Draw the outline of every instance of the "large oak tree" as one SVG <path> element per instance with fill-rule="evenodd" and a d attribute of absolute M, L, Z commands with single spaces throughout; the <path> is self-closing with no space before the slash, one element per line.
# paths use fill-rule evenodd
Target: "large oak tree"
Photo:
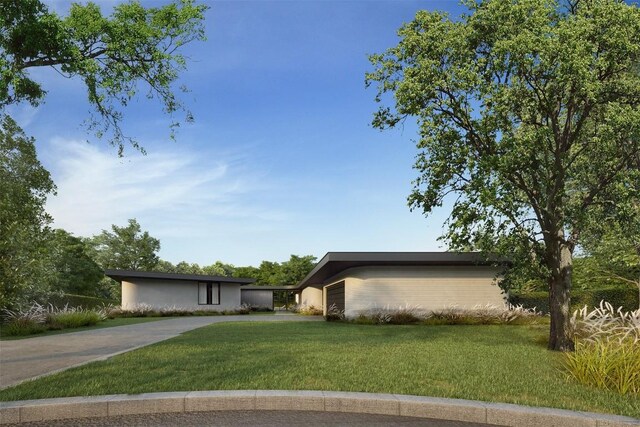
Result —
<path fill-rule="evenodd" d="M 120 155 L 127 141 L 137 148 L 142 149 L 136 140 L 126 135 L 122 125 L 124 107 L 141 92 L 148 98 L 158 98 L 165 112 L 173 117 L 178 111 L 184 111 L 186 120 L 191 121 L 191 114 L 185 109 L 176 95 L 183 87 L 176 86 L 177 78 L 186 65 L 186 60 L 181 51 L 182 47 L 191 41 L 204 39 L 203 19 L 207 5 L 196 5 L 193 0 L 175 0 L 165 6 L 144 8 L 137 0 L 115 5 L 111 17 L 104 16 L 98 5 L 90 2 L 84 5 L 77 3 L 72 5 L 68 16 L 62 17 L 50 11 L 41 0 L 1 0 L 0 5 L 0 107 L 21 102 L 38 105 L 46 96 L 46 89 L 30 75 L 30 70 L 43 67 L 52 68 L 65 77 L 81 79 L 86 86 L 89 104 L 94 108 L 88 124 L 98 137 L 108 136 L 110 143 L 118 147 Z M 171 126 L 172 132 L 180 124 L 180 119 L 173 119 Z"/>
<path fill-rule="evenodd" d="M 427 214 L 450 198 L 453 202 L 447 237 L 453 248 L 477 248 L 511 254 L 519 263 L 532 265 L 549 283 L 551 318 L 549 348 L 564 351 L 574 348 L 570 328 L 570 296 L 573 253 L 595 211 L 624 212 L 640 190 L 640 15 L 639 7 L 614 0 L 490 0 L 465 2 L 471 12 L 454 20 L 442 13 L 419 11 L 414 20 L 401 27 L 398 45 L 371 57 L 375 69 L 367 75 L 367 83 L 378 85 L 377 101 L 383 103 L 372 123 L 380 129 L 394 127 L 408 117 L 416 118 L 419 126 L 418 154 L 415 167 L 419 174 L 409 201 L 411 208 L 420 208 Z M 392 94 L 394 107 L 386 106 L 388 93 Z"/>

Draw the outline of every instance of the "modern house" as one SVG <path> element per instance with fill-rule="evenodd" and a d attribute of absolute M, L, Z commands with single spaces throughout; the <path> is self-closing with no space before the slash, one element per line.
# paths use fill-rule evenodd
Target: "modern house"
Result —
<path fill-rule="evenodd" d="M 157 309 L 173 307 L 188 310 L 204 310 L 221 311 L 239 307 L 242 302 L 242 296 L 241 287 L 253 283 L 256 279 L 201 275 L 119 270 L 106 270 L 104 274 L 120 282 L 122 287 L 122 309 L 130 310 L 142 305 L 146 305 Z"/>
<path fill-rule="evenodd" d="M 236 308 L 242 304 L 273 308 L 273 291 L 286 291 L 296 294 L 296 300 L 300 305 L 321 308 L 326 313 L 329 306 L 344 312 L 346 317 L 355 317 L 362 311 L 373 308 L 396 308 L 409 305 L 427 311 L 445 308 L 455 305 L 461 308 L 490 304 L 499 306 L 505 304 L 506 298 L 498 285 L 499 275 L 508 262 L 503 259 L 487 259 L 476 253 L 436 252 L 328 252 L 310 273 L 296 286 L 251 286 L 255 279 L 200 275 L 114 270 L 107 270 L 104 274 L 122 283 L 122 309 L 132 309 L 142 304 L 156 308 L 173 307 L 190 310 L 224 310 Z"/>
<path fill-rule="evenodd" d="M 373 308 L 396 308 L 409 305 L 427 311 L 442 309 L 453 305 L 463 308 L 489 304 L 499 306 L 506 304 L 506 297 L 497 284 L 499 275 L 508 262 L 503 259 L 487 259 L 476 253 L 436 252 L 328 252 L 316 266 L 297 286 L 300 304 L 322 308 L 326 314 L 327 308 L 332 307 L 344 312 L 346 317 L 355 317 L 362 311 Z"/>

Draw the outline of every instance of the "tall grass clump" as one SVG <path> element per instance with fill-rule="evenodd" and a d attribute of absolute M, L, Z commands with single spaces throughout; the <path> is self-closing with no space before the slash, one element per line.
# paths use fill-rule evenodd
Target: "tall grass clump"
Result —
<path fill-rule="evenodd" d="M 188 316 L 205 316 L 228 315 L 239 315 L 250 314 L 253 308 L 249 305 L 245 304 L 233 308 L 222 310 L 194 310 L 188 307 L 172 306 L 157 307 L 142 303 L 131 306 L 125 309 L 120 307 L 110 307 L 107 313 L 108 318 L 121 318 L 144 317 L 165 317 Z"/>
<path fill-rule="evenodd" d="M 107 318 L 108 308 L 88 310 L 81 307 L 73 307 L 65 306 L 62 308 L 58 308 L 51 304 L 46 306 L 34 302 L 31 306 L 23 309 L 13 310 L 4 310 L 2 314 L 3 327 L 2 330 L 3 335 L 10 336 L 23 336 L 35 334 L 50 330 L 56 330 L 86 326 L 92 326 Z"/>
<path fill-rule="evenodd" d="M 345 319 L 345 315 L 344 310 L 340 310 L 335 304 L 332 304 L 332 305 L 328 307 L 326 313 L 324 317 L 326 321 L 340 321 Z"/>
<path fill-rule="evenodd" d="M 471 308 L 463 308 L 452 306 L 438 310 L 426 311 L 417 306 L 406 305 L 395 308 L 387 306 L 381 308 L 377 307 L 363 311 L 354 319 L 354 323 L 365 324 L 414 324 L 439 325 L 456 325 L 460 324 L 467 325 L 498 324 L 528 324 L 541 322 L 542 315 L 533 309 L 527 309 L 520 306 L 509 305 L 505 306 L 485 305 L 478 305 Z"/>
<path fill-rule="evenodd" d="M 302 305 L 302 304 L 294 307 L 293 311 L 298 314 L 303 315 L 323 315 L 323 310 L 320 308 L 316 307 L 313 305 Z"/>
<path fill-rule="evenodd" d="M 591 311 L 585 307 L 575 312 L 572 318 L 576 347 L 575 352 L 566 354 L 564 366 L 569 376 L 583 384 L 624 394 L 632 393 L 640 395 L 640 309 L 628 312 L 623 311 L 621 307 L 615 310 L 611 304 L 602 301 L 599 307 Z"/>
<path fill-rule="evenodd" d="M 91 326 L 95 325 L 104 319 L 98 312 L 90 310 L 76 310 L 64 312 L 51 313 L 48 320 L 49 329 L 61 329 L 74 328 L 86 326 Z"/>

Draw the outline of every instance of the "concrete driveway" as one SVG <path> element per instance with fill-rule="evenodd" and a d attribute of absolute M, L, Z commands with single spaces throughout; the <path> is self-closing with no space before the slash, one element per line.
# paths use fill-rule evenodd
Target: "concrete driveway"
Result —
<path fill-rule="evenodd" d="M 55 335 L 0 342 L 0 389 L 31 379 L 97 360 L 103 360 L 113 356 L 177 336 L 184 332 L 215 323 L 243 321 L 320 321 L 322 317 L 300 316 L 289 314 L 270 315 L 207 316 L 172 318 L 151 322 Z"/>
<path fill-rule="evenodd" d="M 407 417 L 392 415 L 385 415 L 307 411 L 218 411 L 212 412 L 177 413 L 132 415 L 111 417 L 53 420 L 16 424 L 12 425 L 24 427 L 124 427 L 128 426 L 143 427 L 147 426 L 160 427 L 221 427 L 236 426 L 251 427 L 255 426 L 270 427 L 295 426 L 302 425 L 306 426 L 393 427 L 492 427 L 488 424 Z"/>

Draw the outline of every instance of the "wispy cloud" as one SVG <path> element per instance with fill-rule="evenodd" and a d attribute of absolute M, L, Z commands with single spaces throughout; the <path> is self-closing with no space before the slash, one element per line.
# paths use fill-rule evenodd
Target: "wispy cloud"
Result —
<path fill-rule="evenodd" d="M 214 238 L 217 231 L 231 223 L 241 226 L 242 222 L 261 221 L 282 221 L 285 215 L 268 207 L 260 209 L 248 209 L 253 194 L 268 189 L 265 178 L 249 171 L 242 155 L 205 153 L 197 153 L 184 148 L 162 151 L 155 149 L 147 156 L 136 154 L 120 159 L 111 151 L 80 141 L 58 139 L 52 141 L 48 155 L 51 160 L 54 180 L 58 188 L 57 194 L 48 200 L 47 209 L 54 219 L 54 225 L 82 236 L 88 236 L 109 228 L 111 224 L 125 224 L 128 218 L 135 218 L 156 237 L 188 238 L 209 236 Z"/>

